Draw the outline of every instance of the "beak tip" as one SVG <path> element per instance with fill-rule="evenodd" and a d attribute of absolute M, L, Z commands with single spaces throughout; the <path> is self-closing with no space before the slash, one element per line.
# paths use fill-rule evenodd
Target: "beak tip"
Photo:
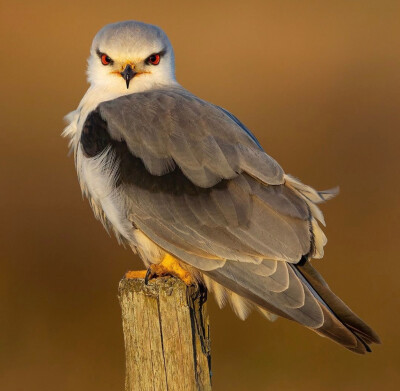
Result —
<path fill-rule="evenodd" d="M 129 85 L 131 80 L 136 74 L 136 73 L 132 68 L 130 65 L 127 65 L 125 69 L 121 72 L 121 76 L 125 79 L 126 83 L 127 89 L 129 89 Z"/>

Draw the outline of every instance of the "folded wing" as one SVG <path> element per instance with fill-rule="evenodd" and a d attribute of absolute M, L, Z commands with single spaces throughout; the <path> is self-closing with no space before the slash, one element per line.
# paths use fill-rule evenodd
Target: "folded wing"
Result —
<path fill-rule="evenodd" d="M 107 154 L 106 166 L 117 166 L 118 173 L 113 184 L 123 198 L 118 207 L 127 220 L 156 244 L 224 287 L 230 294 L 264 310 L 296 321 L 360 353 L 364 352 L 368 343 L 377 341 L 361 320 L 355 321 L 346 309 L 340 305 L 341 315 L 336 315 L 333 307 L 339 303 L 320 279 L 305 276 L 295 264 L 306 264 L 309 257 L 321 257 L 326 239 L 315 220 L 323 221 L 323 217 L 316 204 L 330 197 L 330 193 L 318 192 L 285 175 L 280 166 L 262 150 L 253 135 L 233 116 L 225 110 L 201 100 L 179 87 L 133 94 L 100 104 L 88 117 L 82 130 L 81 147 L 86 158 L 91 159 Z M 340 320 L 340 316 L 348 317 L 348 322 Z"/>

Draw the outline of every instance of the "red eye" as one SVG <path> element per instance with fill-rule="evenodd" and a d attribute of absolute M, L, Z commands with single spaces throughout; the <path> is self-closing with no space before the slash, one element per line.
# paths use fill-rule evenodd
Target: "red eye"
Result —
<path fill-rule="evenodd" d="M 103 65 L 109 65 L 112 61 L 110 57 L 105 54 L 102 54 L 101 57 L 101 61 Z"/>
<path fill-rule="evenodd" d="M 160 61 L 160 54 L 154 54 L 150 56 L 149 55 L 148 62 L 151 63 L 153 65 L 158 65 Z"/>

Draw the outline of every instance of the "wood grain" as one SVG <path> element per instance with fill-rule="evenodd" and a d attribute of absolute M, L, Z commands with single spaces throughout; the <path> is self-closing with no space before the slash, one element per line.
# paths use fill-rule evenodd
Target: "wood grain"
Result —
<path fill-rule="evenodd" d="M 207 295 L 204 289 L 193 286 L 188 287 L 178 279 L 170 277 L 164 277 L 152 280 L 146 286 L 143 279 L 122 279 L 119 286 L 119 298 L 122 311 L 122 317 L 126 356 L 126 370 L 125 391 L 206 391 L 211 390 L 211 364 L 209 322 L 206 303 Z"/>

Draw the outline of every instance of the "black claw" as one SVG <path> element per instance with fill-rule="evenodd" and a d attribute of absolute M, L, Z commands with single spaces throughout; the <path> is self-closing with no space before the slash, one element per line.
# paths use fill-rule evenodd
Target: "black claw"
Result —
<path fill-rule="evenodd" d="M 152 274 L 152 271 L 150 267 L 147 270 L 145 277 L 145 285 L 148 285 L 149 280 Z"/>

